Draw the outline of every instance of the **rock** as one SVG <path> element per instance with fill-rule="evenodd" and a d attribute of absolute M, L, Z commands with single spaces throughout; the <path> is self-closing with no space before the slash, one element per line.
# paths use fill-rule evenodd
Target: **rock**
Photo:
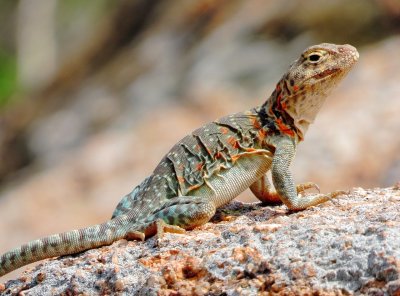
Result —
<path fill-rule="evenodd" d="M 351 295 L 400 295 L 400 191 L 398 187 L 368 190 L 360 188 L 353 189 L 350 194 L 319 206 L 298 212 L 289 212 L 285 206 L 270 207 L 255 203 L 233 202 L 219 210 L 211 222 L 185 234 L 166 234 L 161 238 L 153 237 L 144 242 L 120 240 L 111 245 L 77 254 L 48 260 L 34 268 L 25 272 L 23 276 L 0 286 L 1 295 L 14 295 L 23 291 L 24 295 L 111 295 L 271 295 Z"/>

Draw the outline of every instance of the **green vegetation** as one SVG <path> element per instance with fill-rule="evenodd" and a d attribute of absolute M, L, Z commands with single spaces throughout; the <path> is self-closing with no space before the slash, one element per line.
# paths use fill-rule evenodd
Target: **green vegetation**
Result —
<path fill-rule="evenodd" d="M 17 91 L 18 86 L 17 85 L 17 71 L 16 60 L 15 56 L 5 51 L 0 49 L 0 108 L 9 103 L 11 99 L 13 94 Z"/>

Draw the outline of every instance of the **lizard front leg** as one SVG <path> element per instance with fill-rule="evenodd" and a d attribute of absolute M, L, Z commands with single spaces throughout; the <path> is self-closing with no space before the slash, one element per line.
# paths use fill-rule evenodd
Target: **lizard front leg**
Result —
<path fill-rule="evenodd" d="M 343 191 L 337 191 L 327 194 L 321 194 L 306 196 L 299 196 L 297 191 L 302 191 L 314 187 L 319 188 L 313 183 L 304 183 L 296 187 L 294 183 L 293 178 L 289 169 L 292 161 L 295 155 L 295 144 L 293 140 L 289 138 L 279 138 L 276 142 L 276 148 L 272 162 L 271 170 L 273 183 L 276 189 L 276 193 L 285 205 L 292 210 L 301 210 L 311 206 L 314 206 L 327 201 L 344 193 Z"/>

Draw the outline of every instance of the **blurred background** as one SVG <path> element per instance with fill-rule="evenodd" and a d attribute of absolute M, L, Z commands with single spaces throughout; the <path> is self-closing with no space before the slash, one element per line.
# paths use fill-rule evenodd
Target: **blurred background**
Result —
<path fill-rule="evenodd" d="M 89 1 L 67 0 L 1 0 L 0 8 L 0 253 L 29 240 L 53 233 L 90 225 L 108 219 L 120 198 L 149 175 L 162 157 L 180 138 L 208 121 L 261 104 L 271 93 L 275 85 L 289 65 L 308 46 L 323 42 L 352 44 L 360 50 L 360 61 L 347 78 L 330 97 L 300 146 L 293 167 L 296 182 L 313 181 L 320 185 L 322 192 L 362 186 L 366 188 L 391 186 L 400 180 L 400 2 L 396 0 L 217 0 L 105 0 Z M 251 192 L 247 191 L 239 197 L 246 201 L 254 201 Z"/>

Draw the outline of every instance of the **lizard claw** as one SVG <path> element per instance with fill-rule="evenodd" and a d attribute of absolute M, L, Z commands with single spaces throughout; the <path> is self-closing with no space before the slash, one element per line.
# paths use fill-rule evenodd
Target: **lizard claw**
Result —
<path fill-rule="evenodd" d="M 328 194 L 327 195 L 328 198 L 331 199 L 335 198 L 341 195 L 348 195 L 349 193 L 349 191 L 339 190 L 335 191 L 334 191 Z"/>
<path fill-rule="evenodd" d="M 319 187 L 316 183 L 312 182 L 305 182 L 307 183 L 302 183 L 297 185 L 296 187 L 298 195 L 309 189 L 316 189 L 320 194 L 320 189 Z"/>

